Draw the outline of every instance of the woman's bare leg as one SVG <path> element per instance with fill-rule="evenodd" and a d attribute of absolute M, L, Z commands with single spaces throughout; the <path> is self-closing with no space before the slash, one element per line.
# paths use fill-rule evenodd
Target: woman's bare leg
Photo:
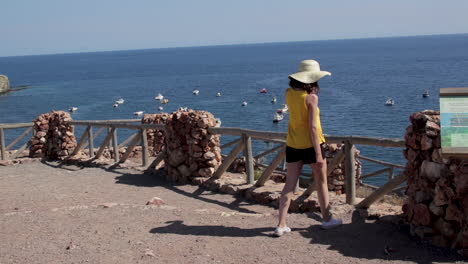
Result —
<path fill-rule="evenodd" d="M 287 171 L 286 182 L 282 191 L 279 202 L 279 221 L 278 226 L 283 227 L 287 226 L 286 223 L 286 218 L 287 214 L 293 194 L 297 184 L 297 182 L 302 171 L 303 163 L 302 161 L 298 161 L 300 162 L 287 163 Z"/>
<path fill-rule="evenodd" d="M 322 167 L 319 167 L 315 164 L 311 164 L 312 170 L 313 168 L 313 173 L 317 191 L 319 203 L 322 215 L 323 220 L 325 221 L 329 221 L 332 217 L 330 212 L 329 199 L 329 195 L 327 181 L 327 167 L 326 160 L 324 164 Z"/>

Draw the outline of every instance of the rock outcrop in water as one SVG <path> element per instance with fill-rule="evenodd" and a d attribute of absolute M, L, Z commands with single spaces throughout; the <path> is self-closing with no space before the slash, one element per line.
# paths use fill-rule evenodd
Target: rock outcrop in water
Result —
<path fill-rule="evenodd" d="M 2 93 L 6 92 L 10 90 L 10 84 L 9 80 L 7 76 L 3 75 L 0 74 L 0 93 Z"/>

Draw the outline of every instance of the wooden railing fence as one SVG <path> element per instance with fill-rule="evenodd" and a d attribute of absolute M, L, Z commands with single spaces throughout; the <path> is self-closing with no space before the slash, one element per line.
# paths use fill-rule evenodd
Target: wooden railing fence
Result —
<path fill-rule="evenodd" d="M 257 187 L 262 187 L 270 177 L 273 171 L 278 170 L 284 171 L 284 167 L 278 168 L 285 158 L 285 145 L 286 133 L 280 132 L 259 131 L 239 128 L 219 127 L 213 127 L 208 130 L 213 134 L 237 136 L 240 137 L 221 146 L 222 149 L 233 147 L 212 177 L 220 178 L 243 150 L 246 161 L 246 179 L 249 184 L 253 184 Z M 142 166 L 155 166 L 164 159 L 165 152 L 160 153 L 150 165 L 146 130 L 150 129 L 165 130 L 165 124 L 141 124 L 141 119 L 125 119 L 127 120 L 81 121 L 69 121 L 71 125 L 86 127 L 77 144 L 71 156 L 75 155 L 81 150 L 88 147 L 90 157 L 97 158 L 101 157 L 106 148 L 113 149 L 115 163 L 123 163 L 135 147 L 140 144 L 142 148 Z M 327 143 L 344 143 L 345 147 L 330 161 L 327 173 L 330 174 L 345 158 L 346 200 L 347 204 L 356 204 L 356 189 L 355 160 L 354 151 L 355 145 L 366 145 L 371 146 L 404 148 L 405 144 L 404 140 L 398 139 L 378 138 L 354 136 L 336 136 L 326 135 Z M 360 159 L 386 166 L 387 168 L 363 175 L 362 178 L 374 177 L 383 173 L 389 173 L 389 181 L 381 187 L 365 184 L 376 190 L 356 206 L 362 208 L 366 208 L 389 192 L 400 189 L 400 185 L 406 181 L 406 174 L 394 175 L 395 168 L 404 168 L 404 166 L 366 157 L 360 155 Z M 29 133 L 32 129 L 32 123 L 23 123 L 19 124 L 0 124 L 0 133 L 1 155 L 2 160 L 7 159 L 6 151 Z M 4 130 L 11 128 L 21 128 L 22 126 L 28 129 L 9 145 L 5 146 Z M 276 143 L 273 147 L 254 156 L 252 140 L 258 140 Z M 119 144 L 118 139 L 118 129 L 125 129 L 136 130 L 133 134 Z M 100 147 L 95 152 L 95 138 L 104 132 L 107 127 L 107 134 Z M 269 164 L 254 163 L 260 159 L 276 152 L 276 154 Z M 255 181 L 254 165 L 264 168 L 260 177 Z M 10 158 L 14 158 L 27 147 L 28 143 L 15 152 Z M 119 157 L 119 148 L 128 145 L 127 150 L 123 156 Z M 305 191 L 304 195 L 310 195 L 315 188 L 311 184 Z M 100 128 L 96 133 L 93 128 Z M 310 177 L 310 174 L 303 174 Z"/>

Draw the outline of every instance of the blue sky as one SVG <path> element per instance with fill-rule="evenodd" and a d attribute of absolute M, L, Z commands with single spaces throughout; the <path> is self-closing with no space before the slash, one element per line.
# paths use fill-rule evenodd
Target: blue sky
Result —
<path fill-rule="evenodd" d="M 5 0 L 0 4 L 0 56 L 7 56 L 117 50 L 213 45 L 297 41 L 332 39 L 441 34 L 468 33 L 468 0 L 394 0 L 390 1 L 378 0 L 293 0 L 289 1 L 271 0 L 238 0 L 234 1 L 212 0 L 133 0 Z"/>

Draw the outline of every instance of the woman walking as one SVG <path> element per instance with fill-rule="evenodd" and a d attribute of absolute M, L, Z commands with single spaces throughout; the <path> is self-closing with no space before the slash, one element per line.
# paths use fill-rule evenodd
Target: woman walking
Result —
<path fill-rule="evenodd" d="M 304 164 L 309 164 L 312 168 L 318 196 L 323 221 L 322 228 L 329 229 L 343 224 L 341 220 L 333 218 L 330 212 L 329 201 L 329 196 L 327 182 L 327 164 L 325 158 L 323 157 L 321 145 L 325 142 L 325 138 L 323 134 L 320 119 L 320 111 L 318 107 L 318 98 L 319 88 L 318 81 L 325 76 L 332 74 L 326 71 L 321 71 L 319 63 L 314 60 L 305 60 L 300 63 L 299 72 L 289 75 L 290 83 L 290 87 L 286 92 L 286 102 L 289 108 L 290 114 L 290 118 L 288 130 L 286 154 L 287 170 L 286 182 L 280 197 L 279 206 L 279 222 L 275 232 L 276 237 L 292 231 L 285 222 L 292 197 Z"/>

